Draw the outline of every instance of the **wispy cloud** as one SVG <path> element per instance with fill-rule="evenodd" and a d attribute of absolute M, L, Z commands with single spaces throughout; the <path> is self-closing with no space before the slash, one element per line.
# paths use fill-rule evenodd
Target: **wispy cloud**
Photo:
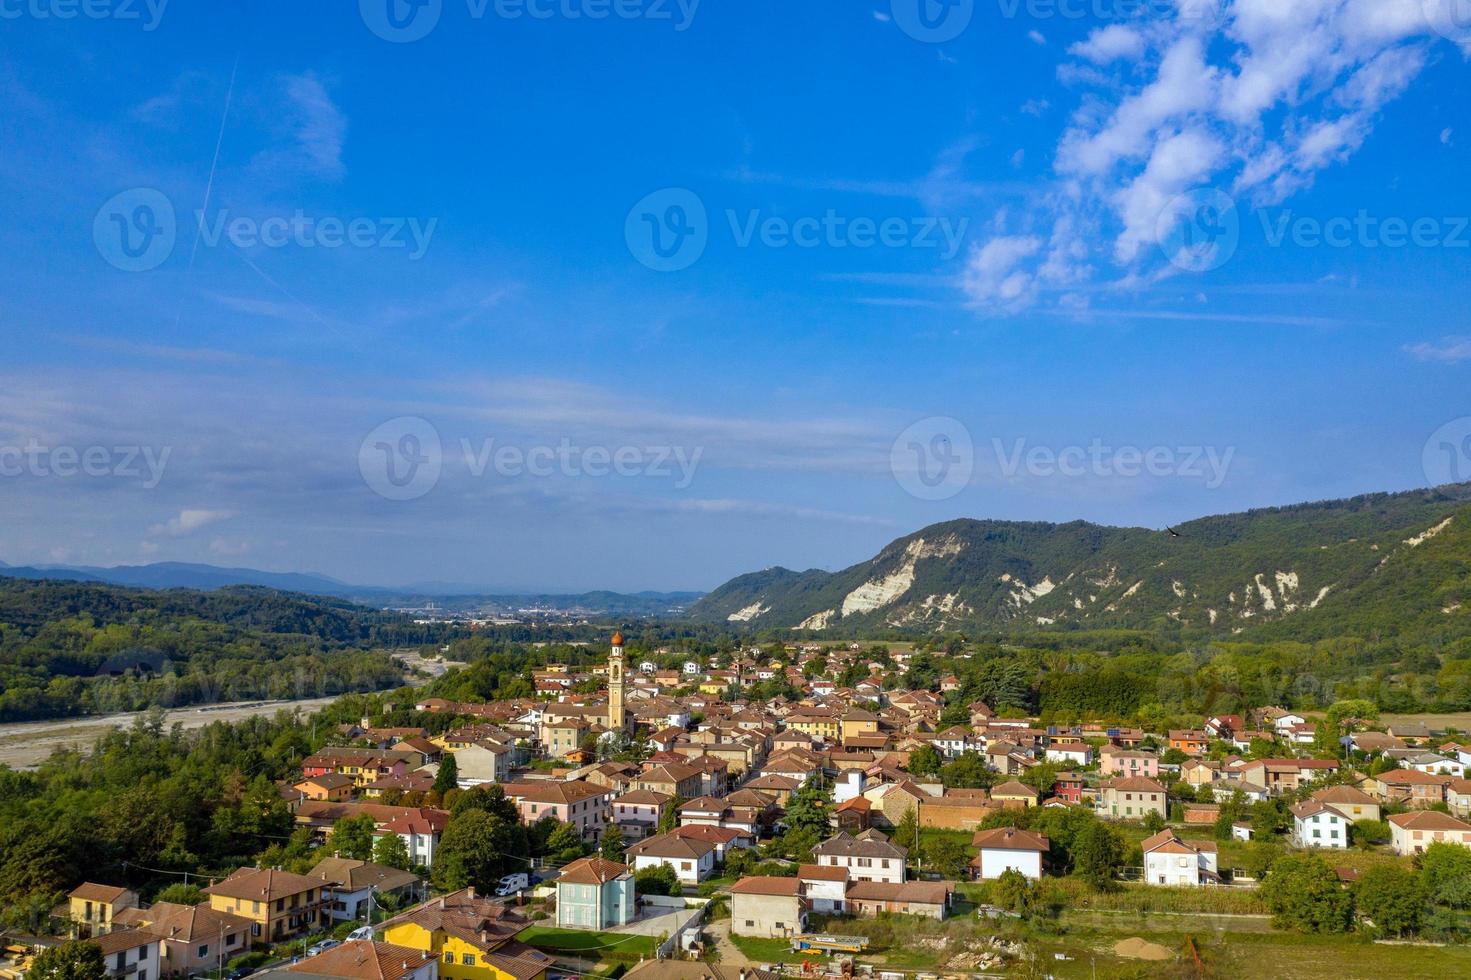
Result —
<path fill-rule="evenodd" d="M 347 128 L 347 118 L 333 100 L 325 82 L 314 73 L 309 71 L 298 74 L 286 74 L 279 78 L 278 124 L 287 145 L 274 147 L 257 155 L 254 164 L 264 170 L 298 172 L 329 180 L 338 180 L 346 173 L 342 157 Z"/>
<path fill-rule="evenodd" d="M 1405 346 L 1404 350 L 1419 360 L 1446 363 L 1458 363 L 1471 360 L 1471 337 L 1447 337 L 1438 342 L 1422 342 Z"/>
<path fill-rule="evenodd" d="M 203 528 L 229 519 L 235 516 L 235 511 L 203 509 L 182 509 L 178 514 L 164 522 L 150 526 L 149 533 L 153 535 L 164 535 L 176 537 L 187 535 Z"/>
<path fill-rule="evenodd" d="M 1278 203 L 1310 186 L 1321 171 L 1349 159 L 1370 135 L 1379 111 L 1408 87 L 1424 67 L 1436 39 L 1417 0 L 1230 0 L 1221 17 L 1201 16 L 1220 9 L 1220 0 L 1182 0 L 1175 13 L 1100 27 L 1069 49 L 1070 59 L 1058 67 L 1059 79 L 1088 89 L 1060 139 L 1054 167 L 1064 179 L 1063 188 L 1025 210 L 999 214 L 992 240 L 975 244 L 963 285 L 974 304 L 982 310 L 1012 312 L 1038 301 L 1045 292 L 1065 292 L 1104 269 L 1119 283 L 1147 283 L 1158 280 L 1165 257 L 1154 246 L 1161 218 L 1180 195 L 1209 185 L 1258 205 Z"/>

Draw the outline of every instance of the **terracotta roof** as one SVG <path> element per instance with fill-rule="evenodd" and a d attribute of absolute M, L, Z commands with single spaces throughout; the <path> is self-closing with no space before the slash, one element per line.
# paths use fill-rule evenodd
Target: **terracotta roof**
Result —
<path fill-rule="evenodd" d="M 1019 850 L 1047 852 L 1050 848 L 1050 841 L 1046 836 L 1013 827 L 1007 827 L 976 832 L 971 845 L 984 849 Z"/>
<path fill-rule="evenodd" d="M 843 831 L 813 848 L 813 854 L 821 856 L 898 858 L 903 859 L 907 854 L 907 849 L 892 843 L 881 832 L 870 830 L 855 837 Z"/>
<path fill-rule="evenodd" d="M 499 971 L 521 980 L 529 980 L 542 974 L 555 964 L 551 957 L 517 940 L 510 940 L 492 952 L 481 956 L 484 961 Z"/>
<path fill-rule="evenodd" d="M 120 886 L 114 886 L 89 882 L 85 882 L 70 892 L 69 897 L 84 900 L 112 903 L 126 895 L 129 890 Z"/>
<path fill-rule="evenodd" d="M 730 894 L 743 894 L 773 896 L 799 896 L 801 889 L 801 881 L 795 877 L 751 876 L 741 879 L 731 886 Z"/>
<path fill-rule="evenodd" d="M 651 790 L 632 790 L 616 797 L 612 802 L 613 804 L 638 805 L 663 805 L 674 799 L 673 795 Z"/>
<path fill-rule="evenodd" d="M 288 967 L 293 972 L 358 980 L 396 980 L 411 973 L 433 958 L 433 954 L 410 948 L 386 943 L 363 940 L 344 943 Z"/>
<path fill-rule="evenodd" d="M 848 869 L 844 867 L 815 865 L 816 864 L 801 864 L 798 869 L 798 878 L 804 880 L 837 881 L 846 881 L 848 877 Z"/>
<path fill-rule="evenodd" d="M 462 890 L 427 902 L 406 911 L 382 924 L 385 929 L 404 923 L 413 923 L 429 931 L 444 931 L 484 951 L 498 948 L 529 923 L 526 919 L 499 902 L 475 896 L 472 888 Z"/>
<path fill-rule="evenodd" d="M 990 794 L 993 799 L 1003 796 L 1012 797 L 1024 797 L 1034 799 L 1038 796 L 1037 790 L 1016 780 L 1009 780 L 991 788 Z"/>
<path fill-rule="evenodd" d="M 625 865 L 604 859 L 598 856 L 590 856 L 573 862 L 563 867 L 560 874 L 556 879 L 558 884 L 592 884 L 601 885 L 628 874 L 628 869 Z"/>
<path fill-rule="evenodd" d="M 539 803 L 568 805 L 601 796 L 612 796 L 612 790 L 581 780 L 561 781 L 546 780 L 507 783 L 504 788 L 508 797 Z"/>
<path fill-rule="evenodd" d="M 1435 811 L 1425 810 L 1393 815 L 1388 818 L 1389 822 L 1405 830 L 1454 831 L 1471 831 L 1471 825 L 1448 815 Z"/>
<path fill-rule="evenodd" d="M 147 930 L 123 929 L 115 929 L 105 934 L 92 938 L 92 942 L 100 947 L 105 957 L 125 950 L 158 943 L 160 937 Z"/>
<path fill-rule="evenodd" d="M 239 932 L 248 930 L 253 921 L 248 918 L 214 909 L 207 903 L 192 905 L 176 903 L 160 902 L 138 913 L 137 920 L 146 924 L 141 927 L 163 940 L 189 943 L 202 938 L 218 938 L 221 932 Z"/>
<path fill-rule="evenodd" d="M 1374 797 L 1354 787 L 1345 785 L 1339 785 L 1323 788 L 1311 794 L 1311 799 L 1330 804 L 1336 803 L 1366 805 L 1378 804 Z"/>
<path fill-rule="evenodd" d="M 349 892 L 372 887 L 387 891 L 392 891 L 412 884 L 419 880 L 417 876 L 409 872 L 364 861 L 335 857 L 327 857 L 318 862 L 308 874 L 312 877 L 322 879 L 326 882 L 338 885 Z"/>
<path fill-rule="evenodd" d="M 323 887 L 324 883 L 320 879 L 273 869 L 241 868 L 218 883 L 203 889 L 205 894 L 256 901 L 272 901 Z"/>
<path fill-rule="evenodd" d="M 1141 842 L 1141 851 L 1146 854 L 1156 851 L 1168 853 L 1187 853 L 1215 852 L 1217 848 L 1215 841 L 1198 840 L 1186 841 L 1177 837 L 1173 830 L 1167 828 Z"/>
<path fill-rule="evenodd" d="M 1155 780 L 1145 777 L 1135 776 L 1107 781 L 1102 784 L 1102 788 L 1113 789 L 1117 791 L 1138 792 L 1165 793 L 1165 787 Z"/>
<path fill-rule="evenodd" d="M 673 833 L 668 833 L 644 839 L 626 848 L 626 854 L 630 856 L 670 857 L 698 859 L 714 850 L 714 845 L 707 841 L 680 836 Z"/>
<path fill-rule="evenodd" d="M 850 885 L 846 894 L 849 900 L 864 900 L 936 905 L 944 904 L 955 886 L 950 882 L 937 882 L 915 881 L 896 883 L 873 881 L 859 881 Z"/>

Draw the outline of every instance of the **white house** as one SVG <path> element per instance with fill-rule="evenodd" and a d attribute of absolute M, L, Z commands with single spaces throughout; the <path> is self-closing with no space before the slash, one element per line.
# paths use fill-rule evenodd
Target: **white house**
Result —
<path fill-rule="evenodd" d="M 907 849 L 891 843 L 886 835 L 876 830 L 866 830 L 855 837 L 845 832 L 841 832 L 814 848 L 812 852 L 817 865 L 846 868 L 851 879 L 857 881 L 874 881 L 902 883 L 906 880 L 906 866 Z"/>
<path fill-rule="evenodd" d="M 1406 767 L 1411 768 L 1434 775 L 1448 775 L 1458 779 L 1465 778 L 1466 766 L 1457 758 L 1451 758 L 1433 753 L 1423 753 L 1406 759 L 1402 762 Z"/>
<path fill-rule="evenodd" d="M 701 670 L 699 664 L 693 661 L 687 661 L 683 663 L 682 670 L 686 676 L 694 676 L 700 674 Z"/>
<path fill-rule="evenodd" d="M 671 865 L 682 884 L 697 885 L 712 873 L 716 859 L 716 850 L 713 844 L 704 840 L 682 838 L 672 834 L 663 834 L 643 840 L 628 847 L 624 855 L 631 861 L 634 873 L 663 864 Z"/>
<path fill-rule="evenodd" d="M 982 880 L 998 879 L 1007 869 L 1016 870 L 1031 880 L 1040 878 L 1042 871 L 1042 856 L 1050 850 L 1050 840 L 1042 835 L 1012 827 L 978 831 L 972 842 L 980 851 L 971 866 L 975 877 Z"/>
<path fill-rule="evenodd" d="M 1045 757 L 1047 761 L 1053 761 L 1081 767 L 1085 767 L 1091 763 L 1093 755 L 1091 746 L 1085 743 L 1070 743 L 1054 743 L 1045 749 Z"/>
<path fill-rule="evenodd" d="M 1347 848 L 1349 843 L 1349 821 L 1340 811 L 1320 801 L 1309 800 L 1290 807 L 1294 819 L 1293 840 L 1298 846 L 1320 848 Z"/>
<path fill-rule="evenodd" d="M 657 664 L 652 661 L 644 661 L 639 664 L 639 671 L 646 675 L 652 675 L 657 669 Z"/>
<path fill-rule="evenodd" d="M 802 896 L 806 899 L 811 911 L 820 914 L 845 914 L 847 910 L 846 895 L 849 883 L 847 868 L 816 865 L 799 865 L 798 877 L 802 884 Z"/>
<path fill-rule="evenodd" d="M 105 934 L 93 937 L 90 941 L 102 948 L 104 970 L 111 977 L 141 980 L 158 980 L 160 973 L 159 959 L 160 937 L 150 931 L 116 928 Z"/>
<path fill-rule="evenodd" d="M 1423 852 L 1431 843 L 1442 842 L 1471 847 L 1471 824 L 1439 812 L 1428 810 L 1417 810 L 1389 816 L 1393 850 L 1402 856 L 1410 856 Z"/>
<path fill-rule="evenodd" d="M 1289 712 L 1284 712 L 1273 720 L 1274 729 L 1280 735 L 1284 735 L 1296 726 L 1306 723 L 1307 719 L 1302 716 Z"/>
<path fill-rule="evenodd" d="M 1166 829 L 1144 841 L 1141 846 L 1144 859 L 1144 881 L 1149 884 L 1164 885 L 1200 885 L 1219 882 L 1217 863 L 1217 847 L 1214 841 L 1185 841 L 1177 838 L 1172 830 Z"/>
<path fill-rule="evenodd" d="M 848 769 L 841 772 L 834 783 L 833 798 L 834 805 L 839 805 L 864 793 L 866 781 L 866 774 L 860 769 Z"/>
<path fill-rule="evenodd" d="M 453 752 L 456 768 L 457 783 L 460 788 L 467 789 L 486 783 L 510 781 L 512 756 L 511 747 L 486 740 L 474 743 Z"/>
<path fill-rule="evenodd" d="M 938 733 L 931 738 L 932 745 L 942 754 L 948 758 L 955 758 L 976 747 L 975 736 L 970 730 L 962 726 L 953 726 Z"/>

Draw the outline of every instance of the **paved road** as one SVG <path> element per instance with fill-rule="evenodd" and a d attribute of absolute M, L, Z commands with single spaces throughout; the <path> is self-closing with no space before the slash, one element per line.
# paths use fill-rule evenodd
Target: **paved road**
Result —
<path fill-rule="evenodd" d="M 110 728 L 130 725 L 146 712 L 137 712 L 0 725 L 0 762 L 16 768 L 33 768 L 59 747 L 77 746 L 85 749 Z M 180 722 L 186 729 L 199 728 L 215 721 L 237 721 L 253 716 L 274 714 L 280 708 L 298 708 L 306 712 L 314 711 L 335 700 L 337 695 L 296 701 L 243 702 L 181 708 L 165 713 L 165 728 Z"/>

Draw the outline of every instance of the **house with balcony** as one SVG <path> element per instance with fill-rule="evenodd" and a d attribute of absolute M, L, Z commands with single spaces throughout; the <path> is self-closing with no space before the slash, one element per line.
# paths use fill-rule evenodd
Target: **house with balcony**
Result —
<path fill-rule="evenodd" d="M 1185 841 L 1177 837 L 1173 830 L 1166 829 L 1143 841 L 1141 845 L 1144 862 L 1144 882 L 1155 885 L 1188 885 L 1195 886 L 1219 883 L 1216 842 L 1200 840 Z"/>
<path fill-rule="evenodd" d="M 241 868 L 223 880 L 204 889 L 212 909 L 251 920 L 251 943 L 277 943 L 326 928 L 331 924 L 326 884 L 320 879 L 269 868 Z"/>
<path fill-rule="evenodd" d="M 428 954 L 437 961 L 439 980 L 545 980 L 554 963 L 551 957 L 515 939 L 516 934 L 527 928 L 529 921 L 500 902 L 478 897 L 472 887 L 421 904 L 384 922 L 381 927 L 385 940 L 394 945 Z"/>
<path fill-rule="evenodd" d="M 122 910 L 137 907 L 139 902 L 137 893 L 127 888 L 90 882 L 85 882 L 68 894 L 68 916 L 71 923 L 70 938 L 84 939 L 107 934 L 112 930 L 116 915 Z"/>

